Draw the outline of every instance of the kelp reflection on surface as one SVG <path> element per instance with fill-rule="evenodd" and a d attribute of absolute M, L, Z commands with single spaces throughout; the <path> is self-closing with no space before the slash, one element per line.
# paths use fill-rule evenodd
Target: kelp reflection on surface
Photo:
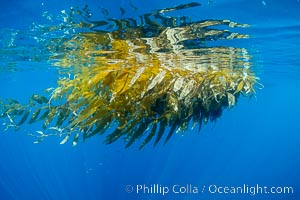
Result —
<path fill-rule="evenodd" d="M 153 140 L 154 146 L 163 139 L 165 144 L 174 133 L 185 132 L 191 127 L 198 126 L 199 131 L 203 123 L 214 121 L 221 116 L 223 110 L 236 104 L 240 95 L 249 96 L 254 94 L 258 78 L 255 76 L 247 49 L 242 48 L 208 45 L 208 42 L 246 38 L 249 36 L 222 29 L 219 27 L 227 27 L 231 29 L 235 27 L 243 28 L 248 26 L 225 20 L 207 20 L 192 22 L 187 16 L 171 17 L 161 14 L 174 10 L 197 6 L 200 4 L 193 3 L 160 10 L 150 14 L 146 14 L 135 20 L 131 18 L 118 20 L 106 18 L 106 21 L 92 21 L 88 19 L 72 26 L 83 30 L 74 32 L 71 37 L 43 42 L 49 53 L 47 59 L 61 71 L 55 88 L 49 90 L 49 98 L 36 94 L 32 96 L 28 105 L 22 105 L 12 99 L 1 103 L 1 116 L 5 123 L 6 127 L 18 127 L 26 122 L 30 124 L 41 121 L 44 131 L 37 131 L 35 136 L 39 142 L 49 135 L 58 135 L 63 138 L 61 144 L 66 143 L 70 137 L 75 146 L 80 138 L 84 140 L 96 135 L 105 135 L 105 143 L 109 144 L 121 138 L 125 139 L 127 147 L 131 146 L 136 140 L 140 140 L 140 149 Z M 106 31 L 102 26 L 109 27 Z M 107 129 L 112 129 L 108 134 Z"/>

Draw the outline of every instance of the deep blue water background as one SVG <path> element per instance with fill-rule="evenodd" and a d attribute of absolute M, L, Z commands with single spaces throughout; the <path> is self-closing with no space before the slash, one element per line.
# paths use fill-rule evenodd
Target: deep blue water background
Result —
<path fill-rule="evenodd" d="M 224 112 L 222 117 L 214 124 L 208 123 L 199 134 L 191 130 L 183 136 L 175 135 L 167 145 L 154 148 L 149 146 L 140 152 L 134 147 L 125 150 L 122 140 L 108 146 L 103 144 L 103 138 L 95 137 L 73 148 L 71 144 L 59 145 L 59 140 L 50 138 L 39 144 L 33 144 L 33 139 L 22 132 L 9 131 L 0 133 L 0 200 L 18 199 L 63 199 L 96 199 L 125 199 L 155 200 L 162 199 L 196 199 L 203 200 L 216 199 L 220 200 L 231 199 L 269 199 L 296 200 L 300 199 L 300 130 L 299 126 L 300 100 L 300 2 L 296 0 L 276 1 L 212 0 L 210 4 L 206 1 L 198 1 L 204 5 L 177 13 L 189 15 L 195 20 L 206 19 L 226 19 L 252 25 L 247 31 L 251 36 L 250 40 L 241 41 L 241 46 L 248 48 L 254 56 L 254 62 L 261 72 L 261 82 L 266 88 L 258 91 L 256 97 L 251 99 L 240 98 L 237 106 Z M 38 22 L 42 12 L 47 10 L 54 13 L 72 6 L 89 4 L 90 8 L 106 7 L 114 17 L 120 16 L 119 6 L 128 7 L 128 1 L 41 1 L 28 0 L 20 1 L 12 0 L 7 2 L 1 2 L 0 29 L 7 28 L 26 29 L 33 21 Z M 246 194 L 232 195 L 221 195 L 205 193 L 196 195 L 192 194 L 170 195 L 164 196 L 158 195 L 126 193 L 124 187 L 129 184 L 133 185 L 140 184 L 182 185 L 191 184 L 198 186 L 213 184 L 227 186 L 249 185 L 274 186 L 292 186 L 295 192 L 289 195 L 279 194 L 258 195 L 252 196 Z M 34 70 L 25 65 L 17 72 L 0 71 L 1 98 L 11 97 L 25 103 L 32 93 L 41 93 L 44 89 L 56 85 L 57 71 L 47 65 Z M 172 1 L 132 1 L 140 13 L 189 2 L 176 0 Z M 34 131 L 40 127 L 27 126 L 27 132 Z"/>

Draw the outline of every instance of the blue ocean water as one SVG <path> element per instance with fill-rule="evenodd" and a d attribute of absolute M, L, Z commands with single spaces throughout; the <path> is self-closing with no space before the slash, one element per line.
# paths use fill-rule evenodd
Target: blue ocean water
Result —
<path fill-rule="evenodd" d="M 296 0 L 277 1 L 212 0 L 199 2 L 202 6 L 174 12 L 173 15 L 189 15 L 193 20 L 212 19 L 226 19 L 252 25 L 243 32 L 252 35 L 250 39 L 234 42 L 238 45 L 249 48 L 259 72 L 260 81 L 264 86 L 252 99 L 240 98 L 237 105 L 229 110 L 225 110 L 221 118 L 204 126 L 200 133 L 194 130 L 188 131 L 184 136 L 177 134 L 166 145 L 150 146 L 139 151 L 134 146 L 125 150 L 123 141 L 104 146 L 102 137 L 94 137 L 74 147 L 70 144 L 60 145 L 56 138 L 50 138 L 38 144 L 33 144 L 33 138 L 23 133 L 40 129 L 34 125 L 25 127 L 26 131 L 0 131 L 0 199 L 6 200 L 15 199 L 59 199 L 96 199 L 129 199 L 150 200 L 163 199 L 197 199 L 201 200 L 218 199 L 280 199 L 295 200 L 300 199 L 300 138 L 299 134 L 300 92 L 300 53 L 299 49 L 300 39 L 300 2 Z M 0 27 L 2 36 L 6 29 L 26 30 L 33 22 L 40 23 L 42 12 L 56 13 L 74 6 L 83 6 L 87 4 L 91 9 L 106 8 L 112 17 L 121 17 L 120 7 L 129 8 L 130 3 L 136 7 L 138 13 L 147 13 L 155 10 L 189 2 L 181 0 L 167 1 L 154 0 L 150 2 L 121 0 L 115 1 L 82 1 L 34 1 L 30 0 L 18 1 L 1 2 Z M 4 69 L 0 70 L 1 90 L 1 98 L 13 98 L 25 103 L 33 93 L 41 93 L 44 89 L 55 85 L 57 78 L 57 70 L 46 63 L 36 66 L 24 65 L 15 69 L 7 68 L 1 63 Z M 236 187 L 245 185 L 249 187 L 279 187 L 277 194 L 256 194 L 249 192 L 245 194 L 226 194 L 223 190 L 215 191 L 215 187 Z M 180 195 L 171 191 L 166 195 L 154 191 L 154 187 L 171 189 L 175 184 L 175 191 L 177 186 L 198 188 L 198 193 L 187 192 L 183 188 Z M 279 188 L 292 187 L 294 193 L 284 194 Z M 138 187 L 149 187 L 144 190 L 137 191 Z M 6 40 L 0 36 L 1 40 Z"/>

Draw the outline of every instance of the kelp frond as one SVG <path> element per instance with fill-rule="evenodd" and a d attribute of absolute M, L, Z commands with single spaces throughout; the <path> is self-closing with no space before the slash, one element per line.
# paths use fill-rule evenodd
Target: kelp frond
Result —
<path fill-rule="evenodd" d="M 77 33 L 61 43 L 59 49 L 50 44 L 49 49 L 53 53 L 49 60 L 62 71 L 57 83 L 57 87 L 52 90 L 49 98 L 35 94 L 31 98 L 28 105 L 22 105 L 14 101 L 1 102 L 1 117 L 8 126 L 17 128 L 27 121 L 29 124 L 41 121 L 44 131 L 55 131 L 57 135 L 63 137 L 62 144 L 72 138 L 74 146 L 80 139 L 84 140 L 97 135 L 105 135 L 105 143 L 109 144 L 121 138 L 125 140 L 127 148 L 139 140 L 141 149 L 151 141 L 156 145 L 164 138 L 164 143 L 168 142 L 174 133 L 185 132 L 192 125 L 198 125 L 200 130 L 202 124 L 213 121 L 220 117 L 224 109 L 235 105 L 240 95 L 249 96 L 255 92 L 255 86 L 258 79 L 251 68 L 250 57 L 247 50 L 242 48 L 219 46 L 215 47 L 206 45 L 206 41 L 241 39 L 250 36 L 211 27 L 220 25 L 227 26 L 231 28 L 248 26 L 225 20 L 210 20 L 194 22 L 170 23 L 171 18 L 160 15 L 173 9 L 169 8 L 142 17 L 146 20 L 144 25 L 124 25 L 126 20 L 113 20 L 120 28 L 110 31 L 90 31 Z M 44 138 L 47 133 L 38 132 L 37 137 Z M 173 8 L 181 9 L 189 7 L 189 4 Z M 95 30 L 95 22 L 88 27 Z M 161 23 L 155 23 L 156 19 L 160 19 Z M 107 129 L 112 129 L 108 134 Z M 191 4 L 190 7 L 197 5 Z M 97 27 L 102 26 L 98 23 Z"/>

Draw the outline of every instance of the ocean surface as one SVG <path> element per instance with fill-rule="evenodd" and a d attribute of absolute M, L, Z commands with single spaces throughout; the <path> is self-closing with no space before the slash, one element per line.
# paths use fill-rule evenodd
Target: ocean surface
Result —
<path fill-rule="evenodd" d="M 37 124 L 25 125 L 23 130 L 17 131 L 10 129 L 4 132 L 5 126 L 0 128 L 0 200 L 107 200 L 111 199 L 122 200 L 195 200 L 232 200 L 236 199 L 251 200 L 300 200 L 300 130 L 299 125 L 300 103 L 300 0 L 255 0 L 251 1 L 241 0 L 205 0 L 197 2 L 202 6 L 170 12 L 172 16 L 183 15 L 190 16 L 193 21 L 217 19 L 227 19 L 235 22 L 249 24 L 242 32 L 250 35 L 250 39 L 227 41 L 227 45 L 237 46 L 247 48 L 252 60 L 252 64 L 263 87 L 258 88 L 253 98 L 241 97 L 233 108 L 225 109 L 220 118 L 203 126 L 201 131 L 190 130 L 183 134 L 175 134 L 167 144 L 150 145 L 140 150 L 134 145 L 126 149 L 122 139 L 105 146 L 103 137 L 95 136 L 74 147 L 69 143 L 60 146 L 61 139 L 50 137 L 35 145 L 34 138 L 27 134 L 41 129 Z M 33 24 L 45 24 L 43 12 L 50 16 L 55 16 L 65 10 L 76 7 L 83 8 L 87 5 L 97 19 L 97 13 L 105 8 L 111 18 L 134 17 L 157 10 L 189 3 L 191 1 L 177 0 L 170 1 L 106 0 L 99 1 L 83 0 L 44 1 L 40 0 L 1 1 L 0 24 L 1 55 L 0 68 L 0 99 L 10 98 L 26 103 L 32 94 L 41 93 L 47 88 L 55 86 L 57 79 L 58 69 L 42 59 L 36 63 L 17 55 L 21 52 L 28 57 L 40 56 L 39 50 L 33 51 L 32 41 L 23 41 L 12 45 L 25 45 L 28 49 L 15 49 L 8 54 L 3 49 L 13 43 L 12 36 L 17 29 L 19 33 L 29 33 Z M 238 186 L 242 190 L 234 190 Z"/>

